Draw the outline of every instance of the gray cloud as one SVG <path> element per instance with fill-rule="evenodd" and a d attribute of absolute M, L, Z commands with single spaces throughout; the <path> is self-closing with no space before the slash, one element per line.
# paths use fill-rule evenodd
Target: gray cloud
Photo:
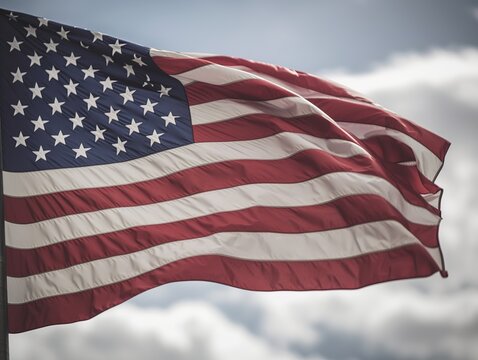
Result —
<path fill-rule="evenodd" d="M 113 359 L 124 360 L 134 358 L 143 360 L 162 359 L 180 360 L 193 359 L 197 360 L 248 359 L 262 359 L 297 360 L 301 358 L 286 349 L 277 348 L 250 333 L 239 324 L 233 323 L 214 307 L 204 302 L 180 302 L 165 310 L 137 308 L 127 304 L 109 311 L 89 321 L 66 326 L 56 326 L 34 331 L 24 335 L 11 336 L 12 359 L 85 360 L 94 360 Z M 320 356 L 312 356 L 310 360 L 322 360 Z"/>
<path fill-rule="evenodd" d="M 62 22 L 99 31 L 152 47 L 178 51 L 193 51 L 226 54 L 270 62 L 310 72 L 320 69 L 343 68 L 357 71 L 367 69 L 372 62 L 379 62 L 397 52 L 424 51 L 432 47 L 449 48 L 459 46 L 478 46 L 478 22 L 474 19 L 470 10 L 476 3 L 472 0 L 461 0 L 457 2 L 445 0 L 403 0 L 399 1 L 379 0 L 347 0 L 343 1 L 303 0 L 298 4 L 290 0 L 236 1 L 211 0 L 199 1 L 160 1 L 138 0 L 131 4 L 121 3 L 115 0 L 94 0 L 72 1 L 56 0 L 28 1 L 2 0 L 2 7 L 29 12 Z"/>

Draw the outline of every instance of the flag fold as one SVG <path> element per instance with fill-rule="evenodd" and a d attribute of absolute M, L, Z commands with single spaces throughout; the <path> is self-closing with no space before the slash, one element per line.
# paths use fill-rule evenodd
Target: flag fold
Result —
<path fill-rule="evenodd" d="M 446 140 L 342 86 L 316 76 L 278 66 L 228 56 L 173 52 L 148 48 L 102 34 L 19 13 L 0 10 L 0 112 L 1 120 L 9 323 L 10 332 L 21 332 L 49 325 L 84 320 L 158 285 L 185 280 L 205 280 L 251 290 L 305 290 L 352 289 L 390 280 L 428 276 L 437 272 L 446 273 L 438 240 L 441 190 L 435 183 L 449 145 Z"/>

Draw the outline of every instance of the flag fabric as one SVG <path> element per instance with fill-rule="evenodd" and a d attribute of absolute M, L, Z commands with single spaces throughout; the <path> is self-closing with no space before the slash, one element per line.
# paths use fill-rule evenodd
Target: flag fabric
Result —
<path fill-rule="evenodd" d="M 23 14 L 0 11 L 0 94 L 9 326 L 10 332 L 20 332 L 48 325 L 85 320 L 144 291 L 165 283 L 187 280 L 205 280 L 253 290 L 296 290 L 351 289 L 396 279 L 428 276 L 445 270 L 438 241 L 441 189 L 433 182 L 441 169 L 449 142 L 348 89 L 316 76 L 273 65 L 225 56 L 174 52 L 151 49 L 98 33 Z"/>

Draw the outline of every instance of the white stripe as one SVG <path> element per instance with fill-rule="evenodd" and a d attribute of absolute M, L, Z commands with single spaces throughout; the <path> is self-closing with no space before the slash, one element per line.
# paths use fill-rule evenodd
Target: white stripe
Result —
<path fill-rule="evenodd" d="M 350 101 L 363 104 L 364 103 L 353 98 L 345 98 L 334 96 L 316 91 L 311 89 L 306 88 L 284 81 L 273 76 L 256 71 L 246 66 L 240 65 L 235 66 L 229 66 L 229 68 L 233 68 L 239 70 L 241 70 L 255 76 L 268 81 L 272 83 L 280 85 L 283 88 L 292 91 L 297 94 L 305 98 L 326 98 L 341 99 L 350 100 Z"/>
<path fill-rule="evenodd" d="M 286 117 L 290 117 L 313 114 L 317 114 L 335 125 L 335 121 L 318 107 L 300 95 L 296 93 L 290 88 L 283 87 L 279 82 L 271 82 L 263 77 L 252 74 L 243 70 L 216 64 L 208 64 L 195 69 L 171 76 L 175 77 L 185 86 L 193 82 L 198 81 L 214 85 L 223 85 L 235 82 L 251 79 L 258 79 L 271 84 L 282 89 L 285 93 L 283 98 L 277 100 L 261 101 L 233 100 L 231 99 L 214 101 L 190 107 L 193 124 L 200 124 L 214 122 L 248 114 L 263 113 Z M 207 111 L 202 109 L 207 107 Z"/>
<path fill-rule="evenodd" d="M 150 51 L 150 56 L 152 57 L 156 56 L 174 58 L 198 58 L 216 56 L 216 55 L 204 53 L 184 52 L 177 52 L 166 50 L 162 50 L 151 48 Z"/>
<path fill-rule="evenodd" d="M 440 208 L 440 201 L 442 193 L 442 190 L 438 190 L 435 194 L 422 194 L 422 196 L 426 202 L 435 208 L 438 209 Z"/>
<path fill-rule="evenodd" d="M 195 81 L 199 81 L 216 85 L 224 85 L 248 79 L 255 79 L 259 78 L 300 95 L 304 97 L 322 95 L 329 97 L 332 96 L 286 82 L 267 74 L 261 73 L 243 65 L 230 66 L 217 64 L 205 59 L 204 64 L 196 68 L 178 74 L 172 75 L 182 81 L 183 85 L 187 85 Z M 171 58 L 192 59 L 198 59 L 216 56 L 211 54 L 197 53 L 183 53 L 154 49 L 150 49 L 150 56 L 154 56 Z M 297 74 L 294 70 L 288 70 L 293 73 Z"/>
<path fill-rule="evenodd" d="M 290 92 L 305 98 L 337 98 L 337 97 L 322 93 L 316 91 L 283 81 L 272 76 L 255 71 L 245 66 L 227 66 L 213 63 L 209 63 L 198 67 L 172 76 L 176 78 L 185 86 L 197 81 L 221 86 L 241 81 L 255 79 L 259 79 L 279 87 L 288 92 Z M 346 99 L 359 103 L 363 103 L 353 99 L 348 98 Z"/>
<path fill-rule="evenodd" d="M 26 249 L 40 247 L 72 239 L 123 230 L 131 227 L 169 223 L 221 212 L 233 211 L 257 206 L 276 207 L 286 207 L 305 206 L 319 204 L 350 195 L 365 194 L 374 194 L 382 197 L 393 206 L 408 220 L 415 223 L 427 225 L 437 225 L 440 218 L 424 208 L 408 203 L 397 189 L 380 177 L 350 172 L 339 172 L 325 175 L 302 183 L 282 184 L 251 184 L 200 193 L 178 199 L 147 205 L 107 209 L 93 212 L 76 214 L 29 224 L 18 224 L 5 222 L 6 242 L 9 247 Z"/>
<path fill-rule="evenodd" d="M 52 296 L 74 293 L 123 281 L 143 274 L 175 261 L 201 255 L 220 255 L 248 260 L 267 261 L 281 260 L 299 261 L 335 259 L 351 257 L 372 252 L 387 250 L 410 244 L 421 244 L 418 240 L 399 223 L 392 221 L 383 221 L 358 225 L 348 228 L 301 234 L 259 233 L 219 233 L 206 237 L 167 243 L 133 253 L 97 260 L 63 269 L 21 278 L 8 277 L 8 303 L 13 304 L 20 304 Z M 438 248 L 425 248 L 440 267 L 441 257 Z"/>
<path fill-rule="evenodd" d="M 218 100 L 196 105 L 190 107 L 191 113 L 191 118 L 194 125 L 204 124 L 217 122 L 248 115 L 253 114 L 268 114 L 285 118 L 289 118 L 306 115 L 316 114 L 328 120 L 330 118 L 321 110 L 313 104 L 302 98 L 294 96 L 265 101 L 256 101 L 233 99 Z M 333 120 L 330 121 L 335 124 Z"/>
<path fill-rule="evenodd" d="M 203 65 L 197 68 L 177 74 L 171 75 L 179 80 L 185 86 L 193 82 L 198 81 L 215 85 L 224 85 L 240 81 L 252 79 L 259 79 L 264 80 L 268 83 L 270 82 L 261 76 L 257 76 L 251 73 L 235 67 L 227 67 L 222 65 L 211 63 L 212 64 Z"/>
<path fill-rule="evenodd" d="M 424 176 L 433 181 L 436 174 L 442 165 L 441 160 L 426 147 L 416 140 L 397 130 L 388 128 L 381 126 L 368 124 L 340 122 L 339 125 L 347 131 L 360 139 L 367 139 L 379 136 L 388 136 L 397 140 L 409 146 L 414 153 L 418 168 Z"/>
<path fill-rule="evenodd" d="M 314 149 L 322 150 L 336 156 L 345 158 L 357 155 L 369 156 L 367 152 L 353 142 L 339 139 L 324 139 L 302 134 L 285 132 L 265 138 L 246 141 L 197 143 L 165 151 L 141 158 L 125 162 L 119 163 L 78 168 L 59 169 L 24 173 L 3 172 L 4 190 L 5 195 L 17 197 L 23 197 L 79 189 L 122 185 L 155 179 L 183 170 L 208 164 L 231 160 L 271 160 L 285 158 L 303 150 Z"/>
<path fill-rule="evenodd" d="M 413 167 L 417 166 L 417 162 L 415 161 L 405 161 L 401 162 L 396 163 L 403 166 Z"/>

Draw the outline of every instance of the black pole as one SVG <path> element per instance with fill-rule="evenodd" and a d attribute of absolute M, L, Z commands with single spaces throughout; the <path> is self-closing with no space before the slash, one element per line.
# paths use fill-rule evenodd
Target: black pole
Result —
<path fill-rule="evenodd" d="M 6 270 L 5 241 L 4 205 L 3 196 L 3 162 L 2 139 L 1 129 L 0 132 L 0 360 L 9 360 L 9 346 L 8 313 L 7 283 Z"/>

